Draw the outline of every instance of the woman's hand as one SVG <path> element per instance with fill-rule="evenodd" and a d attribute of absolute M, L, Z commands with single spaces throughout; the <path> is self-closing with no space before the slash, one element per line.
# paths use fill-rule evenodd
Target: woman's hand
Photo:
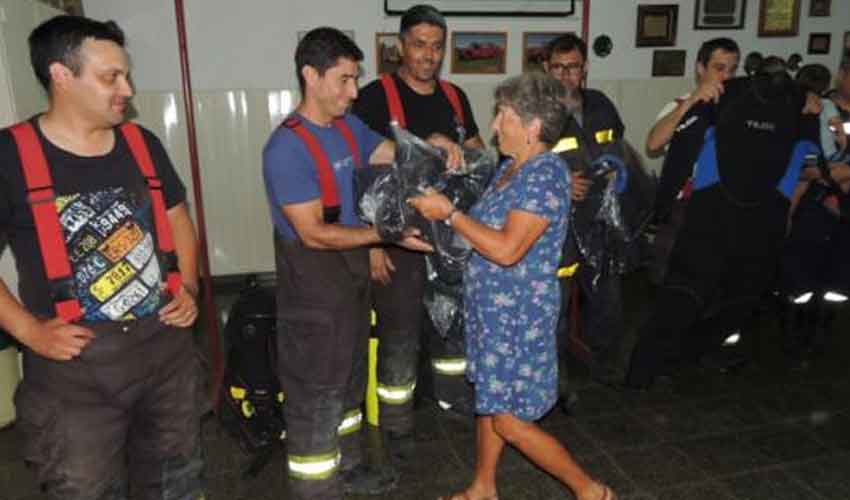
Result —
<path fill-rule="evenodd" d="M 456 209 L 450 200 L 443 195 L 434 191 L 432 191 L 423 195 L 414 197 L 407 200 L 408 204 L 412 206 L 425 218 L 432 221 L 436 220 L 439 221 L 448 219 Z"/>
<path fill-rule="evenodd" d="M 427 139 L 428 143 L 447 152 L 446 166 L 451 171 L 457 170 L 464 166 L 464 158 L 463 151 L 460 145 L 452 141 L 451 139 L 444 135 L 439 133 L 432 133 Z"/>

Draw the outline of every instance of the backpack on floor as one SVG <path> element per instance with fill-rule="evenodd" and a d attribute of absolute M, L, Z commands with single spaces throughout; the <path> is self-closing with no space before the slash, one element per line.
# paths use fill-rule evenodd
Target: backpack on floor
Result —
<path fill-rule="evenodd" d="M 240 294 L 230 310 L 225 327 L 225 338 L 228 346 L 227 363 L 221 388 L 218 416 L 222 425 L 239 443 L 241 448 L 254 458 L 246 473 L 249 477 L 257 474 L 285 439 L 286 427 L 282 411 L 283 396 L 276 373 L 276 302 L 274 289 L 252 281 Z"/>

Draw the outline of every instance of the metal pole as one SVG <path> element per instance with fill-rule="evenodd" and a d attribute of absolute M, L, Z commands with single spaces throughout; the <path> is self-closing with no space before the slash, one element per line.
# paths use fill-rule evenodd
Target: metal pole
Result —
<path fill-rule="evenodd" d="M 211 396 L 214 408 L 218 407 L 219 388 L 223 377 L 223 362 L 220 344 L 218 323 L 213 295 L 203 199 L 194 114 L 194 107 L 185 23 L 184 1 L 175 0 L 175 8 L 181 72 L 183 97 L 187 126 L 188 143 L 195 205 L 195 212 L 199 235 L 202 276 L 201 281 L 203 291 L 207 339 L 212 362 L 211 385 Z"/>

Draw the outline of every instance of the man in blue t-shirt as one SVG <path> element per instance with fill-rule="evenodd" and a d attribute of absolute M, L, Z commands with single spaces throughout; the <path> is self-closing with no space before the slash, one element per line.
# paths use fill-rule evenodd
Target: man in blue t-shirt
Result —
<path fill-rule="evenodd" d="M 286 397 L 284 412 L 287 423 L 287 450 L 291 494 L 298 500 L 338 500 L 346 492 L 378 494 L 394 488 L 396 474 L 373 470 L 361 462 L 358 433 L 362 419 L 361 408 L 365 391 L 369 322 L 369 273 L 368 246 L 382 242 L 376 228 L 362 226 L 356 218 L 352 179 L 355 168 L 371 163 L 388 164 L 394 159 L 395 146 L 346 112 L 357 95 L 357 80 L 362 52 L 347 36 L 334 28 L 318 28 L 309 32 L 298 44 L 295 61 L 303 99 L 294 113 L 273 133 L 264 150 L 263 171 L 274 226 L 278 283 L 278 369 L 281 386 Z M 395 243 L 412 250 L 429 251 L 431 247 L 412 235 Z"/>

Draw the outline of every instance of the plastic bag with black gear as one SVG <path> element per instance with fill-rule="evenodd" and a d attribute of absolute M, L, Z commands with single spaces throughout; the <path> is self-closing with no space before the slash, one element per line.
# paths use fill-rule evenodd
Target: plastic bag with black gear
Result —
<path fill-rule="evenodd" d="M 460 309 L 458 303 L 464 265 L 472 250 L 468 243 L 445 223 L 425 220 L 406 200 L 432 189 L 446 195 L 460 212 L 469 210 L 485 190 L 495 172 L 496 160 L 493 156 L 478 149 L 464 149 L 465 166 L 454 172 L 446 172 L 445 153 L 395 124 L 391 126 L 397 144 L 395 164 L 385 172 L 376 175 L 367 188 L 362 187 L 369 182 L 367 173 L 361 174 L 358 191 L 361 195 L 358 204 L 359 215 L 365 222 L 373 224 L 386 242 L 400 239 L 405 230 L 412 227 L 420 230 L 422 238 L 435 246 L 435 252 L 426 256 L 428 267 L 426 290 L 426 304 L 440 336 L 446 337 Z"/>
<path fill-rule="evenodd" d="M 577 172 L 593 182 L 583 200 L 572 204 L 572 217 L 569 236 L 566 242 L 562 261 L 564 266 L 579 262 L 593 268 L 598 275 L 605 274 L 621 275 L 639 266 L 644 247 L 641 243 L 642 232 L 650 217 L 655 187 L 654 179 L 644 170 L 616 128 L 606 125 L 614 120 L 602 121 L 604 129 L 592 130 L 580 126 L 574 117 L 570 117 L 562 139 L 554 149 L 567 163 L 572 172 Z"/>

